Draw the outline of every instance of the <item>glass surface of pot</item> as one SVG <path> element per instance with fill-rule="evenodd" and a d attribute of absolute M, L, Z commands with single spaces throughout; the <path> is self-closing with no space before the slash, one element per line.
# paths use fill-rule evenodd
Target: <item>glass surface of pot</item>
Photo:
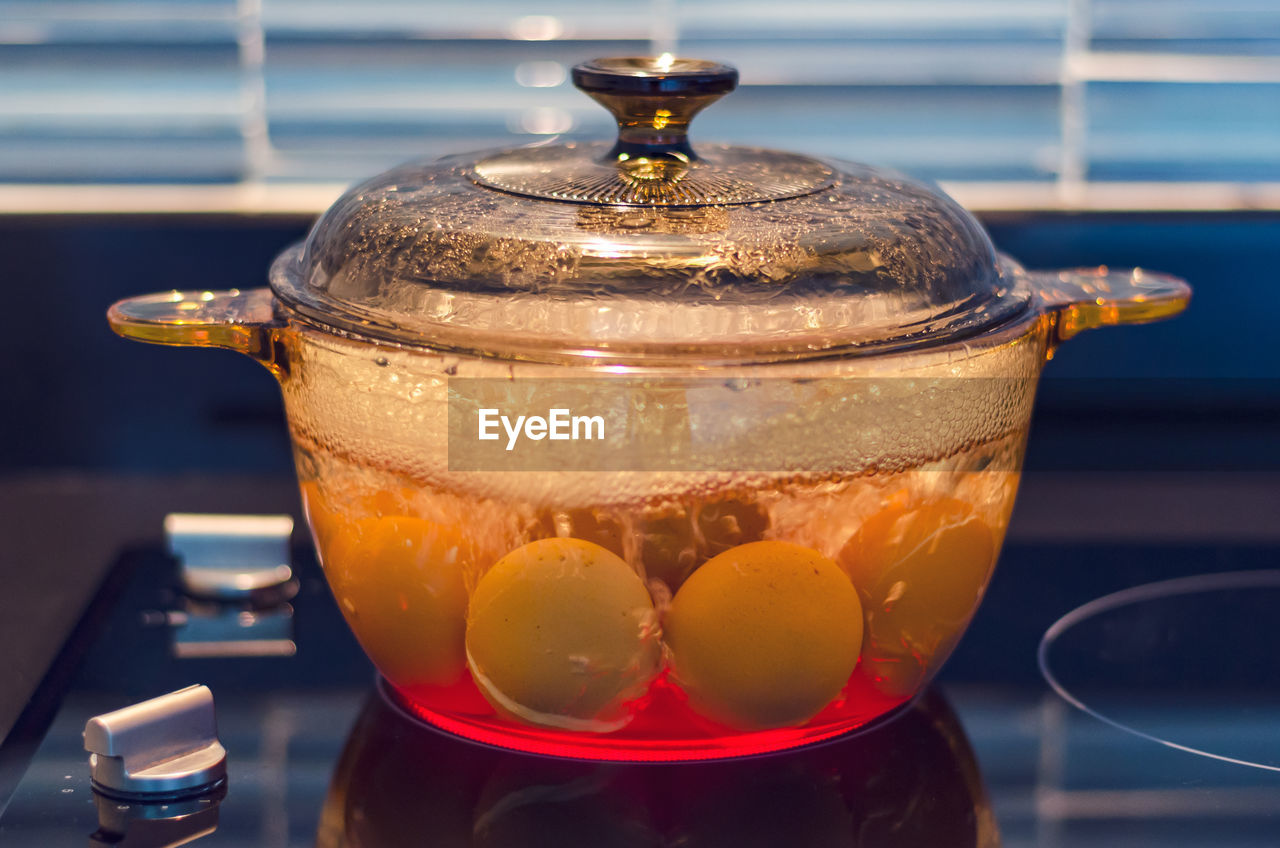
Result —
<path fill-rule="evenodd" d="M 334 595 L 361 644 L 410 710 L 448 731 L 493 744 L 571 757 L 674 760 L 754 754 L 836 736 L 898 708 L 919 692 L 951 652 L 981 600 L 1010 520 L 1039 370 L 1061 341 L 1088 327 L 1165 318 L 1184 308 L 1190 291 L 1179 279 L 1137 270 L 1028 271 L 995 251 L 979 223 L 942 193 L 888 171 L 771 151 L 689 143 L 688 120 L 736 83 L 736 71 L 713 63 L 665 58 L 596 60 L 575 68 L 574 81 L 619 118 L 615 144 L 553 144 L 405 165 L 352 189 L 272 265 L 269 290 L 153 294 L 115 304 L 109 318 L 119 334 L 144 341 L 230 348 L 257 358 L 281 381 L 308 521 Z"/>

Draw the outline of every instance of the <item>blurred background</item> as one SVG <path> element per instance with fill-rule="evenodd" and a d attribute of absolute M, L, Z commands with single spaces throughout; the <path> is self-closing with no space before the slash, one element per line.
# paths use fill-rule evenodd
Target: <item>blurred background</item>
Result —
<path fill-rule="evenodd" d="M 698 122 L 701 134 L 885 163 L 937 180 L 1018 182 L 1018 189 L 974 196 L 1024 205 L 1079 199 L 1080 183 L 1215 181 L 1253 183 L 1280 179 L 1280 9 L 1275 0 L 800 0 L 788 4 L 755 0 L 476 0 L 467 3 L 424 0 L 39 0 L 1 3 L 4 53 L 0 177 L 7 181 L 221 186 L 342 184 L 411 157 L 525 142 L 560 132 L 598 136 L 611 130 L 606 113 L 567 84 L 567 69 L 585 57 L 670 51 L 725 60 L 741 67 L 743 89 Z M 1180 201 L 1166 193 L 1139 198 L 1106 193 L 1118 206 L 1229 204 L 1232 192 L 1195 190 Z M 256 212 L 253 194 L 205 191 L 170 203 L 175 208 L 233 206 Z M 269 193 L 266 207 L 311 212 L 326 200 L 317 192 Z M 1234 194 L 1242 206 L 1259 194 L 1248 190 Z"/>
<path fill-rule="evenodd" d="M 1277 450 L 1268 419 L 1280 404 L 1270 318 L 1280 307 L 1280 6 L 1275 0 L 801 0 L 783 4 L 758 0 L 475 0 L 465 3 L 422 0 L 3 0 L 0 4 L 0 239 L 10 318 L 2 340 L 14 415 L 5 418 L 6 471 L 57 468 L 286 471 L 290 462 L 273 381 L 247 360 L 200 352 L 147 349 L 113 340 L 101 316 L 112 299 L 149 290 L 259 285 L 269 261 L 352 181 L 407 159 L 541 140 L 551 135 L 608 137 L 609 116 L 567 82 L 571 64 L 592 56 L 670 51 L 732 62 L 743 72 L 741 90 L 699 118 L 696 136 L 874 162 L 937 181 L 986 220 L 999 246 L 1030 266 L 1139 265 L 1183 274 L 1197 289 L 1191 312 L 1174 323 L 1087 336 L 1050 368 L 1030 467 L 1275 467 Z"/>
<path fill-rule="evenodd" d="M 63 470 L 288 472 L 290 459 L 274 382 L 248 360 L 215 353 L 150 349 L 113 339 L 102 316 L 111 300 L 152 289 L 260 286 L 270 260 L 352 181 L 407 159 L 568 135 L 599 138 L 612 132 L 608 115 L 567 83 L 568 68 L 587 57 L 669 51 L 738 64 L 743 87 L 697 120 L 696 136 L 880 163 L 938 182 L 983 218 L 999 246 L 1031 267 L 1139 265 L 1184 275 L 1197 290 L 1191 311 L 1173 323 L 1089 335 L 1048 370 L 1029 469 L 1275 469 L 1279 458 L 1271 422 L 1280 405 L 1270 318 L 1280 307 L 1280 4 L 1272 0 L 794 0 L 591 0 L 366 0 L 0 0 L 0 245 L 10 320 L 0 341 L 13 413 L 3 419 L 4 473 Z"/>

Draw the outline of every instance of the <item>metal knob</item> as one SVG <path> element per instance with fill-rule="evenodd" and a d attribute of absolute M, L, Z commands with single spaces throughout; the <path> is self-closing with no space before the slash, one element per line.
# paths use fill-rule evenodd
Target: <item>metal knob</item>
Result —
<path fill-rule="evenodd" d="M 211 691 L 203 685 L 196 685 L 90 719 L 84 729 L 84 744 L 89 756 L 93 786 L 106 794 L 129 798 L 158 795 L 177 797 L 200 793 L 223 781 L 226 775 L 225 750 L 217 738 L 214 704 Z"/>
<path fill-rule="evenodd" d="M 289 547 L 293 526 L 292 517 L 285 515 L 226 515 L 173 513 L 166 516 L 164 527 L 169 550 L 180 562 L 183 587 L 190 596 L 223 601 L 245 601 L 266 596 L 272 603 L 285 600 L 293 594 L 293 573 L 289 565 Z"/>

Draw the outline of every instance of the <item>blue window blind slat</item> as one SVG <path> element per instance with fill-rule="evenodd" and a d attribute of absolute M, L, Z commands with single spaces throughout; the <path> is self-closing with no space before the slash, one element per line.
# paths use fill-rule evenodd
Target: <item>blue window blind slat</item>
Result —
<path fill-rule="evenodd" d="M 1091 83 L 1088 95 L 1090 133 L 1088 151 L 1092 178 L 1102 180 L 1133 179 L 1165 181 L 1184 180 L 1280 180 L 1280 159 L 1277 155 L 1277 144 L 1280 140 L 1280 84 L 1191 84 Z"/>
<path fill-rule="evenodd" d="M 1249 39 L 1261 37 L 1280 38 L 1280 6 L 1272 0 L 1223 0 L 1217 3 L 1206 0 L 1092 0 L 1089 10 L 1094 38 L 1126 38 L 1153 41 L 1187 39 Z"/>
<path fill-rule="evenodd" d="M 136 182 L 349 181 L 404 159 L 541 140 L 554 133 L 580 137 L 608 135 L 609 117 L 567 83 L 568 67 L 587 56 L 643 53 L 665 48 L 732 62 L 742 68 L 742 89 L 698 119 L 696 136 L 879 162 L 933 179 L 1000 181 L 1280 181 L 1280 5 L 1273 0 L 890 0 L 589 0 L 364 0 L 0 0 L 0 182 Z"/>

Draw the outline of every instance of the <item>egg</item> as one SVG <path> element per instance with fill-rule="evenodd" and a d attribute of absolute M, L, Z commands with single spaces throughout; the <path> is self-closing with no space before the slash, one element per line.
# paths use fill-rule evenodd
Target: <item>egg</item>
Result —
<path fill-rule="evenodd" d="M 865 610 L 867 638 L 862 669 L 881 692 L 902 696 L 913 694 L 953 648 L 981 598 L 995 561 L 996 543 L 994 534 L 969 503 L 953 498 L 943 497 L 925 500 L 900 499 L 869 517 L 846 543 L 837 558 L 859 592 Z"/>
<path fill-rule="evenodd" d="M 325 525 L 323 563 L 336 600 L 359 642 L 382 673 L 396 686 L 449 685 L 461 679 L 465 666 L 464 642 L 467 600 L 463 574 L 470 564 L 470 547 L 455 527 L 408 516 L 386 516 L 354 519 Z"/>
<path fill-rule="evenodd" d="M 471 599 L 466 628 L 467 659 L 475 682 L 489 702 L 504 715 L 536 725 L 591 732 L 607 732 L 622 727 L 630 720 L 629 703 L 643 694 L 661 666 L 660 634 L 653 605 L 643 581 L 620 557 L 598 545 L 575 538 L 551 538 L 527 543 L 503 557 L 480 579 Z"/>
<path fill-rule="evenodd" d="M 323 551 L 338 526 L 343 522 L 343 516 L 330 508 L 320 489 L 318 482 L 314 480 L 308 480 L 299 484 L 303 511 L 312 534 L 313 541 L 317 549 Z"/>
<path fill-rule="evenodd" d="M 729 549 L 707 561 L 686 580 L 673 599 L 664 626 L 675 681 L 687 693 L 690 706 L 705 716 L 736 729 L 753 730 L 802 725 L 838 696 L 856 666 L 862 641 L 863 619 L 859 598 L 845 573 L 831 560 L 817 551 L 783 541 L 758 541 Z"/>
<path fill-rule="evenodd" d="M 340 536 L 349 535 L 353 524 L 360 519 L 413 514 L 412 503 L 416 490 L 397 488 L 347 487 L 331 484 L 324 486 L 316 479 L 302 482 L 300 487 L 303 509 L 317 547 L 323 556 L 331 541 Z"/>

